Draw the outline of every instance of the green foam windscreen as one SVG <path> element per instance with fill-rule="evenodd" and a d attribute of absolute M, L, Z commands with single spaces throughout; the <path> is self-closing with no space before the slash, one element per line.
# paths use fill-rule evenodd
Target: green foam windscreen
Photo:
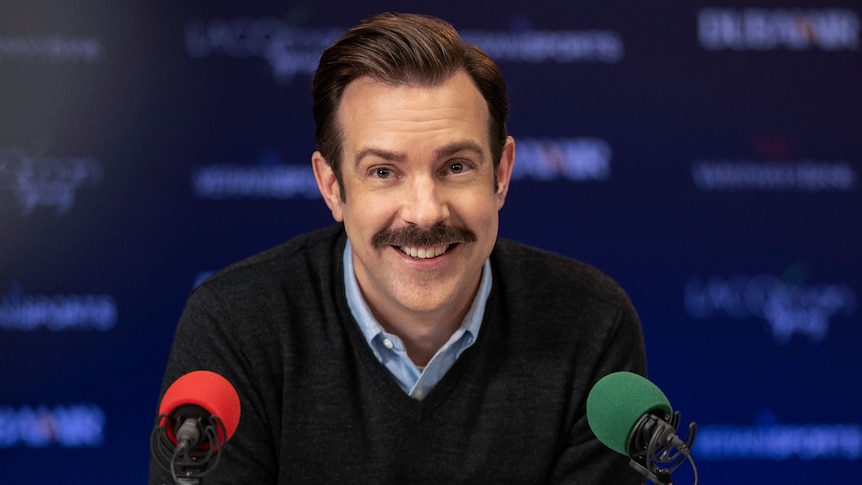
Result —
<path fill-rule="evenodd" d="M 630 372 L 614 372 L 600 379 L 591 390 L 587 399 L 587 418 L 589 426 L 598 439 L 607 446 L 618 453 L 629 456 L 626 444 L 630 433 L 637 422 L 644 414 L 650 413 L 659 414 L 664 420 L 671 416 L 672 409 L 668 400 L 662 391 L 654 384 L 640 375 Z"/>

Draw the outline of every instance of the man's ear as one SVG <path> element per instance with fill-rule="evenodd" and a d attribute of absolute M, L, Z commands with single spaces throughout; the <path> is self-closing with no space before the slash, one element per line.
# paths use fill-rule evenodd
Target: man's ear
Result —
<path fill-rule="evenodd" d="M 334 219 L 339 222 L 343 220 L 342 202 L 340 187 L 336 176 L 332 168 L 327 162 L 319 151 L 315 151 L 312 156 L 312 165 L 318 188 Z"/>
<path fill-rule="evenodd" d="M 497 199 L 498 210 L 502 208 L 509 188 L 513 167 L 515 160 L 515 141 L 510 135 L 507 139 L 503 149 L 500 162 L 496 169 L 497 189 L 496 193 Z"/>

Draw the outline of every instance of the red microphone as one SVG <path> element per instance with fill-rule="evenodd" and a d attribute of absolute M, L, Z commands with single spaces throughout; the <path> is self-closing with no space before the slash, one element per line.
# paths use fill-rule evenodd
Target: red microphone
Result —
<path fill-rule="evenodd" d="M 175 482 L 179 483 L 179 475 L 187 480 L 199 478 L 216 467 L 222 446 L 231 438 L 240 421 L 240 401 L 237 392 L 227 379 L 216 373 L 204 370 L 198 370 L 183 375 L 169 386 L 162 399 L 157 420 L 151 438 L 151 452 L 162 468 L 171 472 Z"/>

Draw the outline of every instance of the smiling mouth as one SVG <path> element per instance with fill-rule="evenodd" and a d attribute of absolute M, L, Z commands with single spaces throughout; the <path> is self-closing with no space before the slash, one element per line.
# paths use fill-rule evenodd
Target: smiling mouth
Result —
<path fill-rule="evenodd" d="M 397 249 L 414 259 L 429 259 L 438 257 L 447 252 L 451 245 L 447 244 L 437 245 L 428 247 L 396 246 Z"/>
<path fill-rule="evenodd" d="M 474 243 L 478 239 L 474 232 L 465 227 L 451 226 L 440 223 L 428 229 L 424 229 L 411 225 L 396 229 L 385 229 L 378 232 L 372 237 L 372 246 L 378 248 L 391 247 L 400 251 L 409 257 L 416 260 L 428 260 L 440 257 L 447 253 L 460 243 Z"/>

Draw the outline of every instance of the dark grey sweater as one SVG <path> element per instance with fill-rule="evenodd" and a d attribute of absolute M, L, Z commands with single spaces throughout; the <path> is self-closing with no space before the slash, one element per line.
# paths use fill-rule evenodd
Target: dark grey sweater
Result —
<path fill-rule="evenodd" d="M 370 350 L 350 313 L 344 291 L 342 255 L 346 239 L 342 224 L 300 237 L 234 265 L 211 278 L 194 291 L 179 322 L 162 389 L 186 372 L 204 368 L 223 374 L 239 391 L 242 409 L 239 427 L 225 447 L 218 467 L 204 479 L 203 484 L 372 483 L 528 483 L 633 484 L 643 482 L 628 466 L 626 458 L 607 449 L 590 433 L 585 416 L 585 400 L 592 385 L 603 375 L 619 369 L 645 373 L 643 339 L 637 316 L 624 292 L 610 279 L 588 265 L 501 239 L 492 253 L 493 286 L 478 338 L 422 402 L 408 397 Z M 151 462 L 150 484 L 170 483 L 169 475 Z"/>

